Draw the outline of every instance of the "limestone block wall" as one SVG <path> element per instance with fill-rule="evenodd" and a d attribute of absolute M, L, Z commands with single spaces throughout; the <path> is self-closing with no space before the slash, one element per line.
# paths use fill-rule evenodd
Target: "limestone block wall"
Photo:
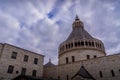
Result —
<path fill-rule="evenodd" d="M 58 70 L 59 66 L 56 66 L 52 67 L 44 67 L 43 70 L 43 77 L 48 78 L 58 79 L 58 72 L 59 74 Z"/>
<path fill-rule="evenodd" d="M 4 48 L 1 56 L 0 65 L 0 78 L 3 78 L 9 80 L 21 74 L 21 70 L 22 68 L 26 68 L 26 75 L 32 75 L 33 71 L 34 70 L 36 70 L 37 71 L 36 76 L 41 77 L 42 77 L 43 73 L 43 66 L 44 56 L 33 52 L 29 51 L 13 46 L 12 46 L 8 44 L 4 44 Z M 7 73 L 8 67 L 10 65 L 14 66 L 14 68 L 13 73 Z M 16 59 L 12 59 L 11 56 L 13 51 L 16 52 L 17 52 L 17 55 Z M 28 60 L 26 63 L 24 60 L 24 55 L 27 55 L 28 56 Z M 38 64 L 34 64 L 34 58 L 37 58 L 38 60 Z"/>
<path fill-rule="evenodd" d="M 2 54 L 2 52 L 3 44 L 0 43 L 0 58 Z"/>
<path fill-rule="evenodd" d="M 72 56 L 74 56 L 75 61 L 87 60 L 85 59 L 87 59 L 87 55 L 91 56 L 90 57 L 90 59 L 94 58 L 94 56 L 99 57 L 105 56 L 105 55 L 102 51 L 96 50 L 86 49 L 88 50 L 84 49 L 86 50 L 83 49 L 81 50 L 76 50 L 70 51 L 65 53 L 59 57 L 59 65 L 62 64 L 66 64 L 66 57 L 68 57 L 68 62 L 71 63 L 72 61 Z"/>
<path fill-rule="evenodd" d="M 94 59 L 79 61 L 74 63 L 64 64 L 57 66 L 56 65 L 56 70 L 54 68 L 50 67 L 52 68 L 47 67 L 49 68 L 44 68 L 44 70 L 45 72 L 43 73 L 50 73 L 50 75 L 48 74 L 43 76 L 48 78 L 52 77 L 56 79 L 58 79 L 58 75 L 59 76 L 59 80 L 67 80 L 67 76 L 68 78 L 68 80 L 72 80 L 71 79 L 79 70 L 81 66 L 84 66 L 89 73 L 97 80 L 120 80 L 120 63 L 119 58 L 120 60 L 120 54 L 116 55 L 112 55 L 104 57 L 101 57 Z M 100 72 L 102 73 L 102 77 L 100 76 Z M 55 72 L 57 70 L 58 73 L 55 73 Z"/>

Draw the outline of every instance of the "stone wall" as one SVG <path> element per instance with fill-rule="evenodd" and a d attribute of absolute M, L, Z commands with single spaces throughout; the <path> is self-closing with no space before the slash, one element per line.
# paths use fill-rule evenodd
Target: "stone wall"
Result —
<path fill-rule="evenodd" d="M 87 60 L 85 59 L 87 59 L 87 55 L 90 55 L 90 58 L 94 58 L 94 56 L 99 57 L 105 56 L 105 53 L 101 51 L 97 50 L 92 49 L 94 50 L 88 49 L 81 49 L 83 50 L 78 50 L 70 51 L 65 53 L 59 57 L 59 64 L 66 64 L 66 57 L 68 57 L 69 61 L 70 64 L 72 61 L 72 56 L 74 56 L 75 61 Z"/>
<path fill-rule="evenodd" d="M 58 75 L 60 78 L 60 80 L 67 80 L 67 76 L 68 76 L 69 79 L 68 80 L 71 80 L 71 79 L 79 70 L 81 66 L 84 66 L 89 73 L 97 80 L 120 80 L 120 63 L 119 58 L 120 60 L 120 54 L 114 54 L 116 55 L 112 55 L 98 58 L 94 59 L 86 60 L 79 61 L 74 63 L 72 63 L 60 65 L 57 66 L 52 68 L 53 67 L 49 68 L 50 67 L 44 68 L 44 74 L 48 74 L 46 75 L 43 76 L 48 78 L 52 77 L 58 79 Z M 102 77 L 100 77 L 100 70 L 102 73 Z M 114 76 L 112 74 L 111 70 L 113 70 Z M 49 73 L 51 74 L 49 76 L 48 72 Z"/>
<path fill-rule="evenodd" d="M 6 80 L 9 80 L 21 74 L 21 70 L 22 68 L 26 68 L 26 75 L 32 75 L 32 71 L 34 70 L 38 71 L 37 72 L 36 76 L 41 77 L 42 77 L 43 73 L 43 60 L 44 56 L 30 51 L 19 48 L 8 44 L 4 44 L 4 46 L 2 54 L 0 60 L 0 78 L 6 78 Z M 14 66 L 14 68 L 13 73 L 7 73 L 8 67 L 10 65 Z M 12 52 L 17 52 L 17 56 L 16 59 L 13 59 L 11 58 Z M 28 56 L 28 60 L 26 63 L 24 60 L 24 55 L 27 55 Z M 38 64 L 34 64 L 34 58 L 38 58 Z"/>

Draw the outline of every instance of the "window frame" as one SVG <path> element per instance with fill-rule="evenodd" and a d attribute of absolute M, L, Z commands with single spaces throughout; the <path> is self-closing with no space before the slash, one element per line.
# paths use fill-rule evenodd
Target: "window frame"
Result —
<path fill-rule="evenodd" d="M 34 64 L 38 64 L 38 58 L 34 58 Z"/>
<path fill-rule="evenodd" d="M 29 56 L 28 55 L 24 55 L 24 59 L 23 60 L 24 62 L 28 62 Z"/>
<path fill-rule="evenodd" d="M 26 73 L 27 69 L 25 68 L 21 68 L 21 75 L 26 75 Z"/>
<path fill-rule="evenodd" d="M 32 72 L 32 76 L 36 76 L 37 74 L 37 70 L 33 70 Z"/>
<path fill-rule="evenodd" d="M 18 52 L 17 54 L 17 52 L 13 51 L 11 57 L 12 59 L 16 59 L 17 57 Z"/>
<path fill-rule="evenodd" d="M 13 65 L 9 65 L 8 68 L 7 73 L 8 73 L 12 74 L 14 70 L 14 66 Z"/>

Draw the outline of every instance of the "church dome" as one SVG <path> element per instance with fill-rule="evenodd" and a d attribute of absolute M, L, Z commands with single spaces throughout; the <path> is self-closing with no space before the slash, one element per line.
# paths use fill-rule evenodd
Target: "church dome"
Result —
<path fill-rule="evenodd" d="M 51 61 L 51 59 L 48 60 L 50 61 L 43 66 L 46 67 L 54 67 L 55 66 Z"/>
<path fill-rule="evenodd" d="M 90 49 L 95 50 L 93 49 L 101 51 L 104 53 L 105 53 L 104 45 L 101 40 L 99 40 L 93 37 L 84 29 L 84 25 L 82 21 L 77 17 L 79 16 L 76 16 L 75 20 L 72 25 L 73 30 L 72 31 L 69 36 L 64 42 L 60 44 L 59 49 L 59 57 L 66 52 L 73 50 L 80 49 Z"/>

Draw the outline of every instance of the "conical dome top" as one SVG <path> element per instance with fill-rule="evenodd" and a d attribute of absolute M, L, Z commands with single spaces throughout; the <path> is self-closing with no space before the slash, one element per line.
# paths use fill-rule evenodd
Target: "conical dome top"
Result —
<path fill-rule="evenodd" d="M 93 37 L 84 29 L 84 25 L 82 21 L 81 22 L 77 15 L 76 14 L 75 22 L 74 20 L 72 27 L 73 27 L 73 29 L 71 33 L 67 39 L 67 41 L 73 39 L 92 39 Z"/>
<path fill-rule="evenodd" d="M 50 58 L 48 63 L 43 66 L 47 67 L 51 67 L 55 66 L 51 61 L 51 60 Z"/>

